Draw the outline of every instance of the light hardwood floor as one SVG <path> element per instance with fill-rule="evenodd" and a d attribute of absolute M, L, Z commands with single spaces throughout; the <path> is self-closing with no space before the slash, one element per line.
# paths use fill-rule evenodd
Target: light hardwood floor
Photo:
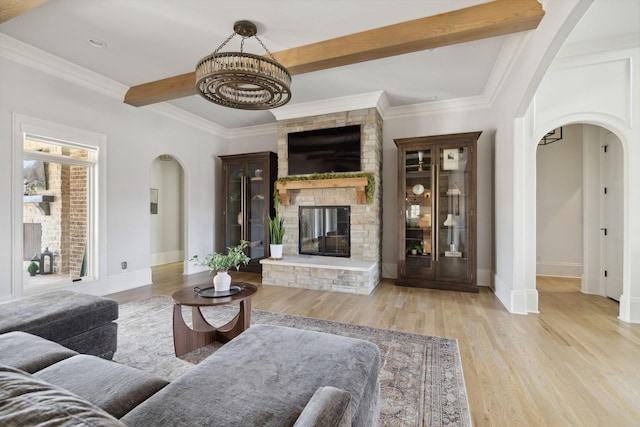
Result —
<path fill-rule="evenodd" d="M 538 278 L 540 314 L 518 315 L 508 313 L 489 289 L 484 288 L 477 294 L 429 290 L 395 286 L 391 280 L 384 280 L 370 296 L 363 296 L 272 286 L 261 286 L 260 275 L 233 272 L 234 279 L 258 284 L 260 290 L 253 298 L 253 308 L 352 323 L 381 328 L 450 337 L 458 339 L 473 422 L 477 426 L 640 426 L 640 324 L 631 325 L 618 320 L 618 303 L 607 298 L 580 294 L 578 280 L 542 277 Z M 153 285 L 109 296 L 123 303 L 157 294 L 170 295 L 179 288 L 210 282 L 210 276 L 204 273 L 183 277 L 181 263 L 153 268 Z"/>

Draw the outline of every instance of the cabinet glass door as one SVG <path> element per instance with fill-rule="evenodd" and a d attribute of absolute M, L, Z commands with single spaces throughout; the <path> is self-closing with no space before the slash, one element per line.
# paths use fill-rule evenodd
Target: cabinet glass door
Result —
<path fill-rule="evenodd" d="M 228 184 L 226 205 L 225 220 L 226 233 L 225 236 L 225 247 L 232 247 L 239 244 L 243 237 L 242 229 L 243 219 L 243 190 L 244 186 L 243 182 L 244 172 L 243 164 L 228 164 L 226 171 L 226 179 Z"/>
<path fill-rule="evenodd" d="M 262 258 L 265 256 L 265 244 L 264 239 L 266 223 L 265 212 L 265 203 L 269 203 L 269 186 L 264 180 L 264 172 L 265 164 L 262 162 L 248 163 L 247 178 L 247 209 L 246 240 L 249 241 L 249 257 L 253 259 Z"/>
<path fill-rule="evenodd" d="M 433 182 L 432 149 L 417 151 L 407 151 L 405 155 L 405 174 L 406 178 L 405 185 L 405 270 L 404 275 L 411 277 L 430 277 L 433 273 L 433 243 L 432 226 Z"/>
<path fill-rule="evenodd" d="M 469 147 L 459 147 L 439 148 L 439 158 L 440 166 L 438 183 L 439 205 L 438 240 L 438 257 L 439 264 L 438 273 L 439 279 L 468 280 L 469 276 L 468 267 L 469 245 L 469 212 L 467 200 L 469 196 L 470 180 L 467 165 Z"/>

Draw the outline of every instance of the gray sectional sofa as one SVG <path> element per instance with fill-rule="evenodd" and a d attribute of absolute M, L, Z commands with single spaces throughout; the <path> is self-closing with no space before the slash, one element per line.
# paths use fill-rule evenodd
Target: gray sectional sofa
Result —
<path fill-rule="evenodd" d="M 57 420 L 59 425 L 152 426 L 376 426 L 379 414 L 379 385 L 380 351 L 374 344 L 365 341 L 305 330 L 267 325 L 255 325 L 171 383 L 136 369 L 94 356 L 80 354 L 52 341 L 23 332 L 11 332 L 0 335 L 0 426 L 29 426 Z"/>
<path fill-rule="evenodd" d="M 95 355 L 110 360 L 117 348 L 117 331 L 118 305 L 116 301 L 92 295 L 68 291 L 54 291 L 0 304 L 0 333 L 11 331 L 24 331 L 51 340 L 80 353 Z"/>

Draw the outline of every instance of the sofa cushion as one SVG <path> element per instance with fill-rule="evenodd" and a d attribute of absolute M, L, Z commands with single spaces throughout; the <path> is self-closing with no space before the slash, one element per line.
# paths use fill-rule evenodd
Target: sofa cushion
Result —
<path fill-rule="evenodd" d="M 36 295 L 0 304 L 0 333 L 11 331 L 24 331 L 56 342 L 60 342 L 66 339 L 116 320 L 118 316 L 118 305 L 116 301 L 92 295 L 66 291 L 55 291 L 39 295 Z"/>
<path fill-rule="evenodd" d="M 93 356 L 83 355 L 76 355 L 35 373 L 36 377 L 74 393 L 108 412 L 116 418 L 120 418 L 132 409 L 168 384 L 166 380 L 127 366 Z"/>
<path fill-rule="evenodd" d="M 63 389 L 47 383 L 23 371 L 6 366 L 0 365 L 0 425 L 7 427 L 49 426 L 83 426 L 126 427 L 125 425 L 104 411 L 79 397 Z"/>
<path fill-rule="evenodd" d="M 307 404 L 293 427 L 351 427 L 350 405 L 350 393 L 333 387 L 327 386 L 318 389 Z"/>
<path fill-rule="evenodd" d="M 31 373 L 35 372 L 46 367 L 62 360 L 78 354 L 78 353 L 61 345 L 43 338 L 23 332 L 17 331 L 5 333 L 0 335 L 0 363 Z"/>
<path fill-rule="evenodd" d="M 127 414 L 122 421 L 131 426 L 209 426 L 214 415 L 217 425 L 232 426 L 292 426 L 319 387 L 330 386 L 344 390 L 351 395 L 350 415 L 354 426 L 376 426 L 379 414 L 379 388 L 378 375 L 381 355 L 377 346 L 369 342 L 340 336 L 305 330 L 269 325 L 257 325 L 251 327 L 196 366 Z"/>

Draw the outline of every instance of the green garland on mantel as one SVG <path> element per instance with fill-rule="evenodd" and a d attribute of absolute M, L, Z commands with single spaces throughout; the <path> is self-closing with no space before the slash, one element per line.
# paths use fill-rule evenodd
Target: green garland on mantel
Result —
<path fill-rule="evenodd" d="M 316 173 L 308 175 L 295 175 L 283 177 L 276 180 L 276 183 L 280 182 L 281 183 L 297 181 L 304 181 L 328 179 L 357 178 L 363 177 L 367 178 L 367 189 L 366 191 L 368 204 L 372 204 L 375 190 L 375 180 L 373 174 L 369 172 L 341 173 L 330 172 L 325 173 Z M 280 198 L 279 193 L 274 185 L 274 201 L 277 206 L 280 202 Z"/>

